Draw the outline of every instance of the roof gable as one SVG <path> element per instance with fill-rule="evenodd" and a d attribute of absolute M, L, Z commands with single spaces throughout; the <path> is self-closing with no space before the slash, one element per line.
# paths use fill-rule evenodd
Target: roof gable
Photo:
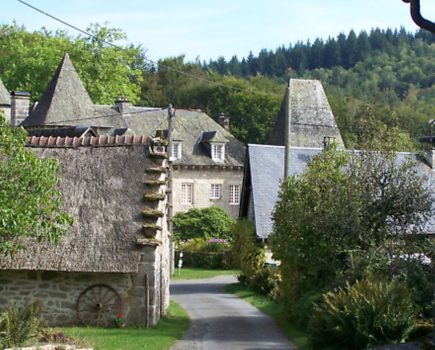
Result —
<path fill-rule="evenodd" d="M 95 111 L 94 106 L 92 101 L 69 58 L 66 52 L 43 96 L 41 100 L 36 107 L 22 123 L 23 126 L 60 125 L 72 124 L 70 121 L 77 121 L 73 124 L 84 124 L 78 120 L 94 116 Z"/>

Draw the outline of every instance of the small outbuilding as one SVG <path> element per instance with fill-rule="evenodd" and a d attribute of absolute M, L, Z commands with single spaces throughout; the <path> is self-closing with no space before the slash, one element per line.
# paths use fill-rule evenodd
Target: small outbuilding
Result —
<path fill-rule="evenodd" d="M 74 222 L 59 244 L 37 243 L 31 240 L 24 242 L 26 250 L 10 258 L 0 257 L 0 309 L 6 308 L 12 301 L 20 305 L 36 302 L 41 306 L 43 319 L 50 325 L 69 325 L 82 324 L 107 326 L 112 324 L 115 317 L 121 313 L 129 324 L 154 325 L 165 312 L 169 304 L 170 236 L 167 228 L 166 171 L 166 154 L 153 152 L 151 140 L 145 136 L 123 136 L 52 137 L 38 136 L 30 137 L 27 146 L 41 157 L 54 157 L 60 162 L 60 188 L 63 200 L 64 210 L 72 216 Z"/>

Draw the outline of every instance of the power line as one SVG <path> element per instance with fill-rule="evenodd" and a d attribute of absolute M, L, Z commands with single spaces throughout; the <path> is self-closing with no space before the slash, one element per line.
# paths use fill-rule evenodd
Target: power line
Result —
<path fill-rule="evenodd" d="M 246 89 L 228 85 L 205 78 L 194 75 L 180 70 L 167 65 L 162 64 L 152 60 L 143 55 L 143 59 L 148 62 L 156 66 L 162 67 L 168 70 L 187 77 L 193 79 L 217 86 L 218 86 L 237 91 L 263 95 L 268 96 L 281 97 L 281 95 L 276 94 L 272 94 L 265 92 L 257 90 Z M 50 18 L 83 34 L 93 38 L 112 47 L 122 51 L 125 49 L 123 47 L 107 41 L 106 40 L 102 40 L 91 33 L 65 21 L 34 6 L 30 4 L 23 0 L 16 0 L 26 6 Z"/>
<path fill-rule="evenodd" d="M 99 116 L 94 116 L 75 119 L 69 119 L 58 121 L 54 121 L 46 123 L 46 125 L 58 125 L 59 122 L 68 122 L 88 120 L 93 120 L 107 118 L 114 117 L 118 117 L 123 114 L 121 113 L 117 112 L 115 113 L 107 114 L 103 114 Z M 128 112 L 125 116 L 127 116 L 135 114 L 143 114 L 155 112 L 158 112 L 166 110 L 168 108 L 153 108 L 151 109 L 141 109 L 136 111 L 132 111 Z"/>

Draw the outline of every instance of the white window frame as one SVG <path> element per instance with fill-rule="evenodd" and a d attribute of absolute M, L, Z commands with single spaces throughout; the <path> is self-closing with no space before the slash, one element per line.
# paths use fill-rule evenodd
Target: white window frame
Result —
<path fill-rule="evenodd" d="M 176 141 L 172 143 L 172 157 L 174 160 L 178 160 L 182 158 L 182 142 L 178 142 Z"/>
<path fill-rule="evenodd" d="M 188 205 L 193 204 L 193 183 L 182 183 L 181 186 L 181 204 L 183 204 Z"/>
<path fill-rule="evenodd" d="M 221 199 L 222 197 L 222 184 L 214 183 L 210 185 L 210 199 L 212 200 Z"/>
<path fill-rule="evenodd" d="M 229 187 L 229 204 L 232 205 L 238 205 L 240 204 L 241 186 L 240 184 L 231 184 Z"/>
<path fill-rule="evenodd" d="M 213 161 L 222 162 L 225 160 L 225 144 L 223 143 L 211 143 L 211 157 Z"/>

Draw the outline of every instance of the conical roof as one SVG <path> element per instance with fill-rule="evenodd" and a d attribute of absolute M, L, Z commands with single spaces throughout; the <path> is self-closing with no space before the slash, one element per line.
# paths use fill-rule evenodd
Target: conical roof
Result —
<path fill-rule="evenodd" d="M 279 114 L 274 127 L 269 136 L 268 144 L 275 145 L 285 145 L 285 127 L 287 118 L 291 118 L 291 131 L 289 137 L 291 146 L 300 147 L 317 147 L 322 148 L 324 137 L 333 137 L 338 145 L 342 147 L 344 145 L 337 125 L 335 119 L 320 81 L 316 80 L 290 79 L 289 87 L 283 100 Z"/>
<path fill-rule="evenodd" d="M 10 95 L 8 91 L 1 80 L 0 78 L 0 105 L 11 105 L 11 100 Z"/>
<path fill-rule="evenodd" d="M 83 124 L 83 118 L 88 118 L 94 116 L 95 109 L 92 101 L 69 58 L 69 56 L 66 52 L 43 96 L 35 109 L 31 112 L 29 117 L 24 120 L 21 125 L 26 126 L 55 125 L 70 125 Z"/>

